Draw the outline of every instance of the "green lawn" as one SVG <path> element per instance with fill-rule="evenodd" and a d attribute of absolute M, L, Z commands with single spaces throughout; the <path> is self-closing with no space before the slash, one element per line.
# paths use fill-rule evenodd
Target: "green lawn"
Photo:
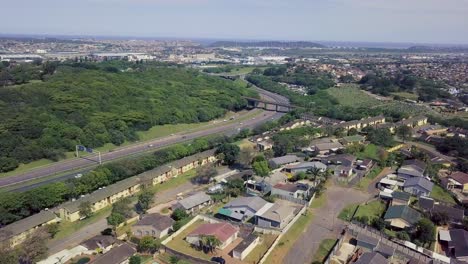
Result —
<path fill-rule="evenodd" d="M 380 200 L 376 200 L 374 201 L 367 203 L 369 204 L 364 204 L 360 205 L 355 215 L 355 217 L 361 217 L 365 216 L 368 217 L 369 221 L 370 221 L 375 218 L 380 218 L 383 213 L 385 210 L 385 204 L 383 204 Z"/>
<path fill-rule="evenodd" d="M 356 153 L 357 158 L 362 159 L 369 159 L 378 160 L 378 153 L 379 147 L 373 144 L 368 144 L 364 149 L 362 152 Z"/>
<path fill-rule="evenodd" d="M 314 263 L 316 261 L 322 263 L 324 262 L 325 258 L 329 253 L 331 251 L 337 240 L 335 239 L 325 239 L 321 241 L 318 249 L 313 259 Z"/>
<path fill-rule="evenodd" d="M 258 262 L 268 250 L 274 242 L 277 237 L 276 235 L 262 234 L 261 237 L 261 243 L 256 246 L 247 256 L 243 261 L 246 263 L 258 263 Z"/>
<path fill-rule="evenodd" d="M 95 213 L 90 217 L 85 219 L 73 222 L 63 221 L 59 224 L 59 231 L 52 240 L 62 239 L 69 236 L 73 233 L 78 231 L 86 226 L 96 222 L 106 217 L 110 214 L 112 208 L 113 207 L 109 206 Z"/>
<path fill-rule="evenodd" d="M 347 206 L 339 213 L 338 218 L 343 220 L 346 221 L 350 221 L 352 216 L 358 205 L 356 204 L 352 204 Z"/>
<path fill-rule="evenodd" d="M 185 173 L 172 178 L 165 182 L 164 183 L 155 185 L 151 187 L 151 190 L 155 191 L 156 193 L 170 189 L 174 188 L 189 181 L 191 179 L 196 176 L 196 171 L 197 170 L 193 169 L 192 170 L 185 172 Z"/>
<path fill-rule="evenodd" d="M 430 197 L 434 198 L 434 199 L 449 203 L 454 204 L 456 204 L 456 202 L 449 192 L 448 192 L 438 185 L 435 184 L 432 190 Z"/>
<path fill-rule="evenodd" d="M 383 104 L 382 102 L 367 94 L 363 91 L 356 85 L 345 85 L 341 87 L 333 87 L 326 90 L 328 93 L 338 101 L 340 105 L 344 106 L 355 107 L 369 107 Z"/>

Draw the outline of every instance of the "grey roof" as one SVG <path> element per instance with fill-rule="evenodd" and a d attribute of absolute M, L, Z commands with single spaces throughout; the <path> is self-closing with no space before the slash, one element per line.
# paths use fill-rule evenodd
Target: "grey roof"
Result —
<path fill-rule="evenodd" d="M 412 177 L 408 179 L 407 179 L 404 184 L 403 187 L 405 188 L 407 187 L 418 186 L 428 191 L 429 192 L 431 192 L 434 185 L 432 182 L 423 177 Z"/>
<path fill-rule="evenodd" d="M 423 196 L 422 195 L 419 199 L 418 203 L 420 208 L 424 210 L 432 210 L 434 206 L 434 202 L 435 202 L 432 198 Z"/>
<path fill-rule="evenodd" d="M 392 198 L 395 199 L 406 201 L 410 201 L 409 200 L 411 196 L 409 193 L 397 191 L 394 191 L 392 194 Z"/>
<path fill-rule="evenodd" d="M 404 174 L 409 175 L 415 177 L 423 177 L 424 175 L 423 173 L 410 167 L 402 167 L 397 170 L 398 175 L 399 174 Z"/>
<path fill-rule="evenodd" d="M 105 199 L 122 191 L 127 189 L 140 183 L 140 179 L 136 176 L 134 176 L 110 185 L 105 188 L 96 191 L 82 198 L 78 199 L 74 201 L 65 203 L 58 208 L 65 208 L 68 212 L 73 213 L 79 211 L 79 205 L 83 202 L 89 202 L 92 204 Z"/>
<path fill-rule="evenodd" d="M 363 254 L 362 254 L 360 258 L 354 263 L 357 264 L 387 264 L 389 263 L 387 259 L 383 256 L 380 254 L 376 252 L 367 252 Z"/>
<path fill-rule="evenodd" d="M 179 160 L 174 161 L 170 163 L 166 164 L 167 165 L 174 168 L 180 168 L 190 163 L 204 159 L 215 155 L 216 151 L 216 149 L 211 149 L 206 151 L 205 151 L 186 157 Z"/>
<path fill-rule="evenodd" d="M 363 242 L 372 245 L 377 246 L 380 240 L 380 239 L 369 236 L 362 233 L 359 233 L 356 239 L 359 242 Z"/>
<path fill-rule="evenodd" d="M 275 185 L 274 184 L 273 188 L 285 191 L 292 193 L 294 193 L 300 190 L 305 191 L 306 191 L 311 188 L 310 187 L 308 184 L 300 183 L 279 183 Z"/>
<path fill-rule="evenodd" d="M 267 210 L 261 214 L 258 215 L 262 217 L 263 218 L 274 221 L 279 223 L 287 219 L 294 214 L 294 209 L 293 207 L 275 203 Z"/>
<path fill-rule="evenodd" d="M 151 226 L 155 228 L 157 230 L 162 231 L 167 229 L 171 227 L 174 223 L 175 222 L 171 217 L 163 215 L 156 213 L 152 214 L 145 215 L 133 226 Z"/>
<path fill-rule="evenodd" d="M 250 208 L 254 211 L 256 212 L 258 211 L 265 206 L 268 202 L 261 198 L 257 196 L 252 196 L 254 197 L 239 197 L 233 200 L 224 206 L 223 208 L 242 207 L 246 207 Z"/>
<path fill-rule="evenodd" d="M 136 249 L 126 243 L 123 243 L 122 245 L 113 248 L 103 255 L 99 256 L 96 258 L 91 262 L 89 263 L 102 264 L 114 264 L 123 262 L 128 259 L 133 255 L 136 253 Z"/>
<path fill-rule="evenodd" d="M 454 253 L 456 257 L 464 257 L 468 256 L 468 231 L 461 229 L 451 229 L 453 230 L 449 230 L 450 234 L 451 240 L 449 243 L 449 247 L 454 249 Z"/>
<path fill-rule="evenodd" d="M 390 206 L 387 210 L 384 216 L 385 220 L 389 219 L 393 219 L 400 218 L 406 221 L 411 224 L 413 224 L 420 220 L 420 213 L 406 205 L 396 205 L 394 206 Z"/>
<path fill-rule="evenodd" d="M 194 207 L 209 201 L 211 201 L 211 197 L 205 193 L 203 192 L 199 192 L 197 193 L 192 195 L 179 201 L 178 204 L 184 208 L 184 209 L 188 210 Z"/>
<path fill-rule="evenodd" d="M 332 142 L 328 143 L 320 143 L 315 145 L 315 148 L 319 151 L 324 151 L 328 150 L 335 149 L 343 148 L 343 145 L 341 143 L 337 142 Z"/>
<path fill-rule="evenodd" d="M 79 244 L 85 247 L 89 250 L 94 250 L 101 247 L 106 248 L 116 242 L 116 240 L 113 236 L 97 235 Z"/>
<path fill-rule="evenodd" d="M 299 161 L 299 158 L 295 155 L 286 155 L 284 156 L 278 157 L 270 159 L 269 162 L 269 163 L 273 163 L 275 165 L 282 165 Z"/>
<path fill-rule="evenodd" d="M 260 183 L 263 182 L 272 185 L 274 185 L 280 182 L 284 182 L 286 181 L 288 177 L 283 173 L 279 171 L 275 171 L 267 177 L 254 176 L 254 180 L 258 182 L 256 183 Z"/>
<path fill-rule="evenodd" d="M 383 243 L 379 243 L 379 244 L 375 250 L 376 252 L 380 253 L 385 256 L 393 256 L 395 251 L 395 248 L 392 247 Z"/>
<path fill-rule="evenodd" d="M 249 247 L 254 241 L 258 239 L 258 236 L 254 235 L 256 234 L 250 233 L 246 238 L 242 240 L 242 242 L 237 245 L 233 250 L 235 252 L 239 252 L 241 253 Z"/>
<path fill-rule="evenodd" d="M 341 154 L 333 156 L 332 156 L 322 159 L 325 161 L 333 163 L 338 163 L 344 166 L 349 167 L 356 161 L 356 157 L 352 155 L 348 154 Z"/>
<path fill-rule="evenodd" d="M 402 167 L 410 167 L 422 173 L 424 172 L 427 166 L 425 162 L 415 159 L 410 159 L 412 160 L 407 160 L 403 161 L 401 168 Z"/>
<path fill-rule="evenodd" d="M 462 209 L 455 208 L 453 207 L 440 204 L 435 204 L 432 209 L 431 213 L 441 213 L 447 215 L 447 218 L 448 216 L 450 220 L 457 222 L 463 222 L 464 216 L 464 210 Z"/>
<path fill-rule="evenodd" d="M 321 162 L 315 161 L 313 162 L 302 162 L 298 164 L 290 165 L 286 166 L 286 168 L 291 169 L 309 169 L 314 168 L 326 170 L 327 166 Z"/>
<path fill-rule="evenodd" d="M 57 217 L 53 212 L 49 211 L 41 211 L 41 212 L 17 221 L 10 224 L 0 229 L 0 241 L 3 241 L 20 234 L 31 229 L 42 225 L 47 222 L 51 221 L 57 218 Z"/>
<path fill-rule="evenodd" d="M 154 178 L 171 171 L 173 169 L 167 165 L 163 165 L 152 170 L 145 172 L 144 172 L 138 176 L 143 180 L 141 181 L 150 181 Z"/>

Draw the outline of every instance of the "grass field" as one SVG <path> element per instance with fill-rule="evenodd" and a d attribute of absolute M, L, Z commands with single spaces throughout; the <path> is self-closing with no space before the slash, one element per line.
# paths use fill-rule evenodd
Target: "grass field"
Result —
<path fill-rule="evenodd" d="M 367 175 L 361 179 L 359 183 L 356 186 L 356 188 L 362 191 L 366 191 L 369 186 L 375 178 L 382 170 L 382 168 L 377 165 L 375 165 Z"/>
<path fill-rule="evenodd" d="M 435 184 L 432 190 L 430 197 L 431 197 L 437 200 L 453 204 L 456 204 L 456 202 L 452 196 L 451 195 L 451 194 L 446 191 L 441 187 L 440 186 Z"/>
<path fill-rule="evenodd" d="M 382 102 L 367 94 L 360 89 L 355 85 L 347 85 L 340 87 L 334 87 L 327 89 L 327 92 L 338 101 L 340 105 L 344 106 L 357 107 L 372 107 L 383 104 Z"/>
<path fill-rule="evenodd" d="M 197 249 L 192 248 L 190 244 L 184 240 L 186 236 L 194 230 L 205 222 L 201 220 L 195 222 L 183 231 L 177 236 L 172 239 L 171 241 L 166 244 L 166 246 L 177 251 L 196 257 L 202 259 L 209 260 L 212 256 L 201 251 L 195 250 Z"/>
<path fill-rule="evenodd" d="M 402 98 L 412 100 L 416 100 L 418 99 L 418 95 L 416 94 L 411 93 L 407 92 L 395 92 L 390 94 L 392 94 L 392 95 L 401 97 Z"/>
<path fill-rule="evenodd" d="M 368 217 L 369 221 L 370 221 L 375 218 L 380 218 L 380 217 L 383 213 L 385 210 L 385 204 L 378 200 L 370 202 L 368 204 L 364 204 L 360 205 L 355 215 L 355 217 L 361 217 L 365 216 Z"/>
<path fill-rule="evenodd" d="M 323 263 L 328 254 L 331 250 L 335 244 L 337 240 L 335 239 L 325 239 L 321 241 L 318 249 L 313 259 L 313 262 L 318 262 Z"/>
<path fill-rule="evenodd" d="M 368 144 L 364 149 L 362 152 L 356 153 L 357 158 L 362 159 L 369 159 L 378 160 L 378 153 L 379 147 L 373 144 Z"/>
<path fill-rule="evenodd" d="M 261 243 L 254 248 L 247 256 L 243 261 L 246 263 L 258 263 L 258 262 L 263 256 L 271 246 L 275 240 L 277 236 L 276 235 L 262 234 L 261 237 Z"/>
<path fill-rule="evenodd" d="M 156 193 L 170 189 L 174 188 L 178 186 L 187 182 L 196 176 L 196 171 L 197 170 L 193 169 L 192 170 L 185 172 L 185 173 L 172 178 L 164 183 L 155 185 L 151 187 L 151 190 L 156 192 Z"/>
<path fill-rule="evenodd" d="M 351 218 L 358 205 L 356 204 L 352 204 L 347 206 L 339 213 L 338 218 L 345 221 L 351 221 Z"/>

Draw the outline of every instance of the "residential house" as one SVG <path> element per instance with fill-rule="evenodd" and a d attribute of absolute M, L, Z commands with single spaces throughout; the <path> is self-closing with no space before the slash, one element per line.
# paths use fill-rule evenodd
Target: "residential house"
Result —
<path fill-rule="evenodd" d="M 433 183 L 424 177 L 411 177 L 404 182 L 403 189 L 404 191 L 416 196 L 429 196 L 431 192 L 434 185 Z"/>
<path fill-rule="evenodd" d="M 92 212 L 98 211 L 114 203 L 120 199 L 131 196 L 137 193 L 140 189 L 140 180 L 137 176 L 128 178 L 98 190 L 84 197 L 71 202 L 65 203 L 57 208 L 61 219 L 72 222 L 80 220 L 79 207 L 81 203 L 88 202 L 91 204 L 91 208 Z"/>
<path fill-rule="evenodd" d="M 454 172 L 448 176 L 448 181 L 446 186 L 447 190 L 455 190 L 459 191 L 463 193 L 467 193 L 468 195 L 468 174 L 463 172 L 457 171 L 458 172 Z"/>
<path fill-rule="evenodd" d="M 363 254 L 359 257 L 359 259 L 354 263 L 357 264 L 387 264 L 390 262 L 384 256 L 379 253 L 375 252 L 367 252 Z"/>
<path fill-rule="evenodd" d="M 286 155 L 284 156 L 273 158 L 269 160 L 269 164 L 271 168 L 278 168 L 282 166 L 300 161 L 299 157 L 298 157 L 295 155 Z"/>
<path fill-rule="evenodd" d="M 201 239 L 205 236 L 212 236 L 218 239 L 222 244 L 217 248 L 223 249 L 233 242 L 238 236 L 239 230 L 238 228 L 228 223 L 222 222 L 224 223 L 206 223 L 201 225 L 194 230 L 190 233 L 189 233 L 185 239 L 187 242 L 195 246 L 199 246 Z"/>
<path fill-rule="evenodd" d="M 454 208 L 456 207 L 446 205 L 436 202 L 431 198 L 427 197 L 421 197 L 419 200 L 418 204 L 420 208 L 424 211 L 429 213 L 432 217 L 435 214 L 439 214 L 444 215 L 448 218 L 449 222 L 455 224 L 461 224 L 463 223 L 464 215 L 464 209 L 458 208 Z"/>
<path fill-rule="evenodd" d="M 397 175 L 393 174 L 390 174 L 380 180 L 378 184 L 379 189 L 383 190 L 386 189 L 394 190 L 403 186 L 404 182 L 402 181 L 398 181 Z"/>
<path fill-rule="evenodd" d="M 422 177 L 424 176 L 424 172 L 427 166 L 424 162 L 418 160 L 412 159 L 414 160 L 405 160 L 402 165 L 398 170 L 397 173 L 399 178 L 401 178 L 405 180 L 414 177 Z"/>
<path fill-rule="evenodd" d="M 292 197 L 297 199 L 308 200 L 308 199 L 310 195 L 311 186 L 307 184 L 303 183 L 279 183 L 275 185 L 274 185 L 272 189 L 271 190 L 271 195 L 277 195 L 281 197 Z"/>
<path fill-rule="evenodd" d="M 49 224 L 55 223 L 61 220 L 53 212 L 49 211 L 41 211 L 41 212 L 14 222 L 4 227 L 0 228 L 0 242 L 5 243 L 12 247 L 14 247 L 24 242 L 36 229 Z"/>
<path fill-rule="evenodd" d="M 340 155 L 336 155 L 324 158 L 322 160 L 323 163 L 329 165 L 340 165 L 348 167 L 353 167 L 356 161 L 357 160 L 355 156 L 348 154 L 338 154 Z"/>
<path fill-rule="evenodd" d="M 101 235 L 97 235 L 95 236 L 82 242 L 80 245 L 86 248 L 88 254 L 103 253 L 105 253 L 112 249 L 112 248 L 116 243 L 117 242 L 116 238 L 112 236 Z"/>
<path fill-rule="evenodd" d="M 365 159 L 363 160 L 357 160 L 356 165 L 357 163 L 357 169 L 362 170 L 366 170 L 366 171 L 370 169 L 372 167 L 373 163 L 374 162 L 370 159 Z"/>
<path fill-rule="evenodd" d="M 180 208 L 184 210 L 188 213 L 195 213 L 199 211 L 199 210 L 212 203 L 212 200 L 210 196 L 203 192 L 198 192 L 194 194 L 181 200 L 179 200 L 177 204 L 173 206 L 173 210 L 174 209 Z"/>
<path fill-rule="evenodd" d="M 313 169 L 318 169 L 323 172 L 327 169 L 327 166 L 321 162 L 315 161 L 311 162 L 301 162 L 297 164 L 294 164 L 286 165 L 283 170 L 286 172 L 293 174 L 296 174 L 300 172 L 305 172 L 309 171 Z"/>
<path fill-rule="evenodd" d="M 373 251 L 378 245 L 380 241 L 380 238 L 376 238 L 366 235 L 363 233 L 359 233 L 357 237 L 356 238 L 356 243 L 357 247 L 363 248 L 368 250 L 369 251 Z"/>
<path fill-rule="evenodd" d="M 392 192 L 392 205 L 409 205 L 411 195 L 409 193 L 397 191 L 393 191 L 395 192 Z"/>
<path fill-rule="evenodd" d="M 163 215 L 156 213 L 152 213 L 154 214 L 143 215 L 141 219 L 135 224 L 131 228 L 132 234 L 136 237 L 140 238 L 144 236 L 151 236 L 159 239 L 165 236 L 167 236 L 175 222 L 171 217 Z"/>
<path fill-rule="evenodd" d="M 444 230 L 439 230 L 439 240 L 447 249 L 446 255 L 454 258 L 459 261 L 464 262 L 468 262 L 468 231 L 461 229 L 452 229 L 448 231 Z"/>
<path fill-rule="evenodd" d="M 136 249 L 128 243 L 124 243 L 120 245 L 111 249 L 111 250 L 104 254 L 97 257 L 89 263 L 92 264 L 127 264 L 129 263 L 128 259 L 136 253 Z"/>
<path fill-rule="evenodd" d="M 252 233 L 251 233 L 240 243 L 233 249 L 232 254 L 233 258 L 239 259 L 242 260 L 260 243 L 260 237 Z"/>
<path fill-rule="evenodd" d="M 245 221 L 255 216 L 256 213 L 269 204 L 268 202 L 257 196 L 253 196 L 249 197 L 239 197 L 231 201 L 221 208 L 217 213 L 221 215 L 233 220 L 238 221 Z"/>
<path fill-rule="evenodd" d="M 419 208 L 420 208 L 425 211 L 431 211 L 433 209 L 435 202 L 432 198 L 423 196 L 420 196 L 418 200 L 418 204 Z"/>
<path fill-rule="evenodd" d="M 294 211 L 295 211 L 294 207 L 289 206 L 281 204 L 277 204 L 275 203 L 270 206 L 262 208 L 258 213 L 257 211 L 255 222 L 258 226 L 268 228 L 276 228 L 283 229 L 294 217 Z"/>
<path fill-rule="evenodd" d="M 341 143 L 337 142 L 330 142 L 328 143 L 320 143 L 313 146 L 314 151 L 319 155 L 328 155 L 332 153 L 334 153 L 341 149 L 344 149 L 343 145 Z"/>
<path fill-rule="evenodd" d="M 365 142 L 366 138 L 364 136 L 358 135 L 354 135 L 352 136 L 348 136 L 344 137 L 340 140 L 343 145 L 346 146 L 352 144 L 357 143 L 361 144 Z"/>
<path fill-rule="evenodd" d="M 279 183 L 282 183 L 287 182 L 288 177 L 283 173 L 277 170 L 276 170 L 267 177 L 254 176 L 252 180 L 248 180 L 246 183 L 246 186 L 251 189 L 257 191 L 264 193 L 266 193 L 270 192 L 273 186 Z"/>
<path fill-rule="evenodd" d="M 393 227 L 401 229 L 412 226 L 414 224 L 419 221 L 420 217 L 420 213 L 406 205 L 398 205 L 394 206 L 390 206 L 387 210 L 384 216 L 384 220 L 390 224 Z"/>
<path fill-rule="evenodd" d="M 353 174 L 353 168 L 348 166 L 345 166 L 339 165 L 334 168 L 334 175 L 338 177 L 344 178 L 348 178 L 352 176 Z"/>

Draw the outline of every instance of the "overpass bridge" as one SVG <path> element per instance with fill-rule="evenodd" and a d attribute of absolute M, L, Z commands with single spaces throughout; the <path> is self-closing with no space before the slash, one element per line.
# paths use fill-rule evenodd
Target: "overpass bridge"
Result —
<path fill-rule="evenodd" d="M 260 108 L 269 111 L 281 112 L 285 113 L 290 111 L 297 107 L 291 105 L 288 103 L 284 103 L 265 100 L 249 97 L 243 97 L 247 100 L 248 104 L 248 107 L 256 108 Z"/>

